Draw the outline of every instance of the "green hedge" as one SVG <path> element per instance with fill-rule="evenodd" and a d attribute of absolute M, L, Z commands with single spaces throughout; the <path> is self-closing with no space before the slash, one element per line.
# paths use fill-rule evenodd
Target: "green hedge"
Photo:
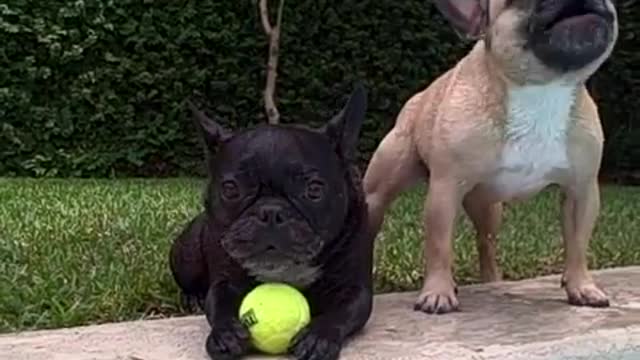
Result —
<path fill-rule="evenodd" d="M 113 0 L 43 1 L 7 0 L 0 8 L 0 176 L 170 176 L 201 173 L 201 153 L 183 99 L 195 93 L 227 126 L 235 128 L 265 121 L 261 96 L 268 43 L 261 29 L 255 1 L 191 1 Z M 283 122 L 298 121 L 313 123 L 321 122 L 341 106 L 354 80 L 363 79 L 370 90 L 370 117 L 364 128 L 362 146 L 363 162 L 390 126 L 405 100 L 456 61 L 471 44 L 461 43 L 428 1 L 354 1 L 299 0 L 286 2 L 277 94 Z M 617 1 L 621 14 L 621 38 L 613 58 L 594 80 L 609 138 L 605 164 L 606 169 L 633 169 L 640 159 L 640 133 L 632 126 L 640 111 L 638 80 L 640 69 L 632 69 L 640 60 L 637 38 L 640 34 L 640 6 L 634 1 Z"/>

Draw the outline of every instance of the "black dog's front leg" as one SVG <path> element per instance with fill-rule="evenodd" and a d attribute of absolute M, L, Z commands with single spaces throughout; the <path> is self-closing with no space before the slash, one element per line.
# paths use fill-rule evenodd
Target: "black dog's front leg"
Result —
<path fill-rule="evenodd" d="M 372 308 L 372 290 L 369 286 L 355 285 L 342 288 L 333 288 L 329 291 L 324 291 L 320 294 L 311 294 L 314 300 L 312 305 L 317 307 L 318 313 L 311 323 L 297 335 L 293 342 L 291 353 L 299 360 L 333 360 L 338 359 L 346 339 L 360 330 L 367 322 L 370 316 Z"/>
<path fill-rule="evenodd" d="M 309 299 L 313 317 L 311 323 L 306 327 L 294 338 L 290 352 L 298 360 L 337 360 L 346 341 L 362 329 L 368 321 L 371 315 L 373 304 L 373 241 L 362 227 L 367 222 L 363 221 L 360 228 L 353 227 L 354 237 L 350 238 L 350 245 L 336 249 L 333 257 L 326 263 L 322 279 L 316 284 L 312 285 L 305 295 Z"/>
<path fill-rule="evenodd" d="M 211 327 L 211 331 L 206 341 L 206 350 L 210 357 L 214 360 L 240 359 L 248 350 L 250 346 L 249 332 L 241 322 L 237 314 L 239 306 L 241 300 L 249 289 L 249 284 L 238 285 L 227 281 L 223 281 L 212 284 L 207 294 L 204 306 L 207 319 Z"/>
<path fill-rule="evenodd" d="M 183 304 L 189 312 L 196 312 L 198 308 L 203 309 L 203 304 L 208 288 L 207 266 L 202 251 L 202 242 L 206 240 L 207 232 L 206 213 L 201 213 L 195 217 L 184 227 L 179 235 L 174 241 L 170 250 L 169 261 L 171 271 L 176 282 L 180 289 Z"/>

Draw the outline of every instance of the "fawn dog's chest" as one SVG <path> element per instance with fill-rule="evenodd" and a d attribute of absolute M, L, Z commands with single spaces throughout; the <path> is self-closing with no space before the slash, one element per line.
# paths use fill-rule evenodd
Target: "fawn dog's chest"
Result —
<path fill-rule="evenodd" d="M 497 163 L 486 182 L 497 200 L 503 201 L 525 197 L 541 190 L 550 184 L 559 182 L 560 177 L 570 168 L 567 147 L 567 133 L 571 118 L 571 112 L 575 97 L 574 88 L 557 85 L 546 85 L 544 86 L 529 86 L 510 90 L 507 94 L 506 121 L 504 132 L 504 142 L 500 150 Z"/>

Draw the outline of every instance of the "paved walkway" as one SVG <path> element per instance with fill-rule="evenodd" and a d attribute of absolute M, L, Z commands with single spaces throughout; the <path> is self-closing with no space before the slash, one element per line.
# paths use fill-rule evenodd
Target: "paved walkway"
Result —
<path fill-rule="evenodd" d="M 606 309 L 583 308 L 568 306 L 557 276 L 547 277 L 517 282 L 470 286 L 460 288 L 461 313 L 431 316 L 412 311 L 415 293 L 384 294 L 376 298 L 374 313 L 364 333 L 345 348 L 342 358 L 348 360 L 365 359 L 408 360 L 412 359 L 457 360 L 640 360 L 640 267 L 628 267 L 595 272 L 596 279 L 611 296 L 612 306 Z M 5 335 L 0 336 L 0 359 L 27 360 L 208 360 L 203 347 L 208 327 L 202 315 L 172 319 L 131 322 L 76 328 Z"/>

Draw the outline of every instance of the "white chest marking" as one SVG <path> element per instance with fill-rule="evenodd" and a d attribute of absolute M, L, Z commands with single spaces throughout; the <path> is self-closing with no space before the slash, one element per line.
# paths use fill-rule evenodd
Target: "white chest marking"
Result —
<path fill-rule="evenodd" d="M 276 263 L 269 263 L 248 261 L 243 264 L 247 269 L 250 275 L 254 276 L 258 280 L 262 282 L 283 282 L 303 288 L 307 287 L 317 280 L 321 275 L 321 268 L 285 261 L 281 261 Z"/>
<path fill-rule="evenodd" d="M 575 88 L 555 85 L 529 86 L 508 91 L 508 97 L 506 134 L 506 141 L 500 155 L 500 160 L 489 182 L 500 200 L 507 200 L 523 197 L 539 191 L 556 180 L 554 176 L 558 171 L 569 169 L 569 162 L 567 152 L 567 131 L 570 121 L 570 112 L 575 100 Z"/>

